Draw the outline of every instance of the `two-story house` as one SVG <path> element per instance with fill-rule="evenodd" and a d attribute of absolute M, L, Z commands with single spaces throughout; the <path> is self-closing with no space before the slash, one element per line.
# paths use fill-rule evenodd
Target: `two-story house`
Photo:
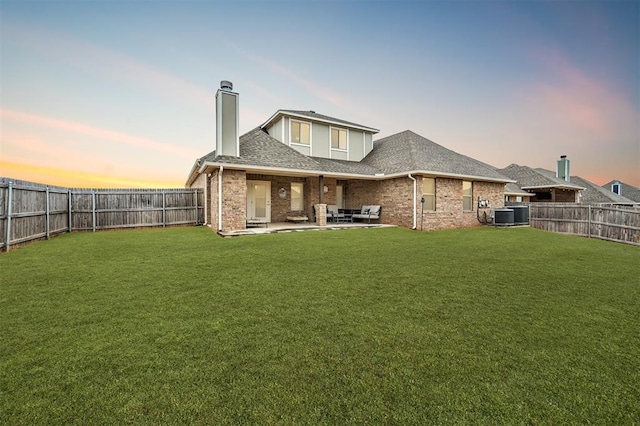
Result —
<path fill-rule="evenodd" d="M 313 111 L 279 110 L 263 123 L 245 134 L 239 135 L 239 94 L 233 91 L 231 82 L 223 81 L 216 95 L 216 150 L 196 160 L 186 183 L 187 187 L 199 187 L 205 189 L 207 222 L 216 231 L 244 230 L 248 221 L 282 222 L 293 213 L 306 214 L 313 222 L 315 206 L 329 204 L 349 209 L 358 209 L 365 204 L 382 206 L 380 222 L 418 229 L 435 229 L 476 226 L 486 219 L 489 207 L 503 207 L 505 183 L 515 182 L 496 171 L 493 167 L 445 148 L 411 131 L 406 131 L 374 141 L 375 128 L 323 115 Z"/>

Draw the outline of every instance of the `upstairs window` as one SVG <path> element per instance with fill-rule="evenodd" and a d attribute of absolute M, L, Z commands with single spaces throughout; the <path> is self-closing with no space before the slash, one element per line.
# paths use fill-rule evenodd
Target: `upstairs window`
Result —
<path fill-rule="evenodd" d="M 423 177 L 423 197 L 425 201 L 423 205 L 424 211 L 436 211 L 435 200 L 435 178 L 431 178 Z"/>
<path fill-rule="evenodd" d="M 347 150 L 347 132 L 345 129 L 331 128 L 331 149 Z"/>
<path fill-rule="evenodd" d="M 613 185 L 612 183 L 612 192 L 616 194 L 621 195 L 620 186 L 622 186 L 618 183 L 614 183 Z"/>
<path fill-rule="evenodd" d="M 310 123 L 302 122 L 291 120 L 291 131 L 290 142 L 297 144 L 310 145 Z"/>
<path fill-rule="evenodd" d="M 304 188 L 303 183 L 291 183 L 291 211 L 300 211 L 304 210 L 303 203 L 303 192 Z"/>
<path fill-rule="evenodd" d="M 468 181 L 462 181 L 463 191 L 463 211 L 469 211 L 473 210 L 473 189 L 472 182 Z"/>

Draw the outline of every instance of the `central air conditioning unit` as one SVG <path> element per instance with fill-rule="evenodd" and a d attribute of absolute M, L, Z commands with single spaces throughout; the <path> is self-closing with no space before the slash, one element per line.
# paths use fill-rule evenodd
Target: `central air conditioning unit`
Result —
<path fill-rule="evenodd" d="M 500 209 L 494 209 L 494 226 L 509 226 L 515 224 L 514 213 L 514 209 L 510 208 L 504 208 Z"/>

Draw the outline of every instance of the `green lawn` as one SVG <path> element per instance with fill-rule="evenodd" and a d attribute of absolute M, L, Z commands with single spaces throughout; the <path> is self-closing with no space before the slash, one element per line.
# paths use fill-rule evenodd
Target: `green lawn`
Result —
<path fill-rule="evenodd" d="M 69 234 L 0 254 L 0 424 L 222 424 L 226 423 L 297 424 L 613 424 L 640 424 L 640 249 L 628 245 L 553 234 L 528 228 L 510 229 L 487 228 L 424 233 L 401 229 L 377 229 L 301 232 L 223 239 L 203 227 Z"/>

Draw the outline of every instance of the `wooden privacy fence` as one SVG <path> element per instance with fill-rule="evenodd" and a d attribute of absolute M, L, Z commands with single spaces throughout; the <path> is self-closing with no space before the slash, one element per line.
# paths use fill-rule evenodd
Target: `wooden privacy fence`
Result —
<path fill-rule="evenodd" d="M 599 238 L 605 240 L 627 243 L 640 246 L 640 210 L 632 208 L 622 208 L 594 205 L 541 203 L 530 204 L 530 226 L 543 230 L 581 236 Z"/>
<path fill-rule="evenodd" d="M 177 188 L 169 189 L 75 189 L 47 186 L 34 183 L 0 178 L 0 249 L 7 251 L 12 245 L 76 230 L 92 230 L 147 227 L 162 227 L 180 225 L 198 225 L 204 223 L 204 195 L 202 190 Z"/>

